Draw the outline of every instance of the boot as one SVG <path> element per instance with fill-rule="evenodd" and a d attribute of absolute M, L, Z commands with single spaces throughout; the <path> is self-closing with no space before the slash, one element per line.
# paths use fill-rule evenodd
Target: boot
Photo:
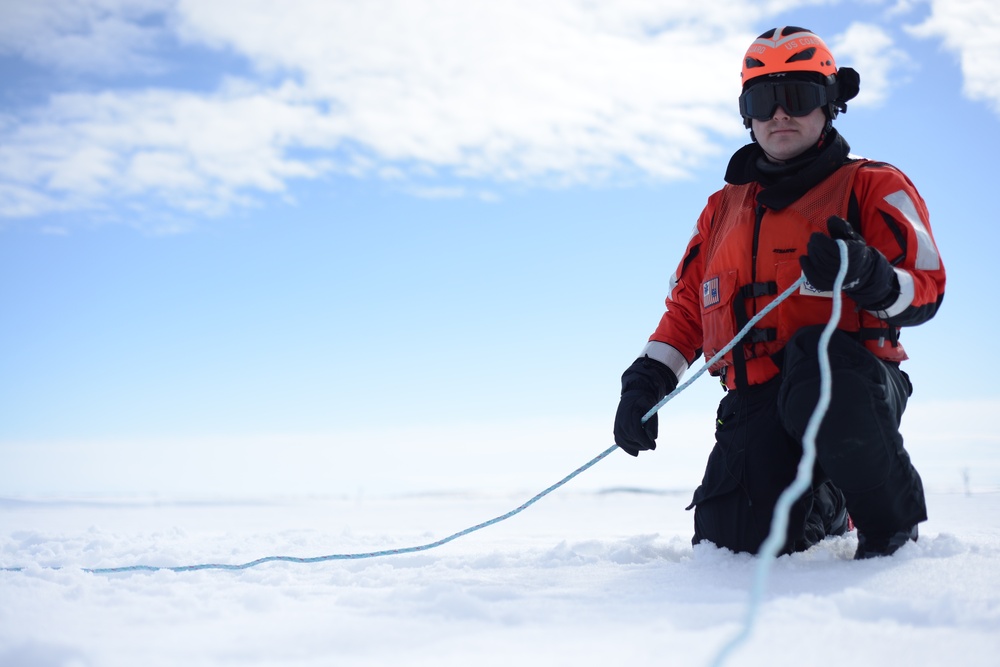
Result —
<path fill-rule="evenodd" d="M 911 540 L 916 542 L 918 538 L 918 529 L 915 524 L 913 527 L 899 531 L 889 537 L 867 536 L 859 530 L 858 535 L 858 546 L 853 559 L 857 560 L 887 556 L 891 555 Z"/>

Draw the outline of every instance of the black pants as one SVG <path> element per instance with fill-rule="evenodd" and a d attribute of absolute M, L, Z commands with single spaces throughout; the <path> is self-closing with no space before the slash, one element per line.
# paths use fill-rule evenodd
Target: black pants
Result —
<path fill-rule="evenodd" d="M 905 450 L 898 427 L 910 392 L 909 381 L 896 365 L 879 360 L 848 334 L 836 331 L 829 344 L 832 375 L 831 402 L 816 439 L 817 457 L 811 488 L 793 505 L 783 553 L 806 549 L 827 536 L 845 533 L 847 509 L 859 531 L 877 539 L 927 520 L 922 483 Z M 695 492 L 691 507 L 695 508 L 693 543 L 707 540 L 732 550 L 756 553 L 770 531 L 771 519 L 779 495 L 794 479 L 802 452 L 801 439 L 819 398 L 820 382 L 818 347 L 822 326 L 804 328 L 786 346 L 782 375 L 767 383 L 727 393 L 719 405 L 715 445 L 708 461 L 702 484 Z"/>

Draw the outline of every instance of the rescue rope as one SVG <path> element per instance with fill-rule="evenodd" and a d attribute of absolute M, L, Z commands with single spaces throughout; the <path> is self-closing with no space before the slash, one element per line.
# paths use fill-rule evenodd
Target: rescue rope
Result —
<path fill-rule="evenodd" d="M 832 377 L 828 349 L 830 339 L 839 322 L 842 308 L 841 291 L 848 267 L 847 245 L 843 240 L 837 240 L 840 253 L 840 266 L 833 286 L 832 311 L 831 316 L 819 339 L 820 394 L 816 405 L 805 430 L 802 443 L 803 453 L 799 463 L 795 479 L 780 495 L 774 510 L 770 531 L 758 554 L 755 573 L 745 617 L 741 629 L 724 645 L 711 663 L 711 667 L 721 667 L 729 655 L 750 637 L 758 614 L 760 604 L 773 563 L 786 540 L 787 529 L 792 505 L 810 486 L 816 457 L 816 436 L 829 406 L 832 390 Z"/>
<path fill-rule="evenodd" d="M 240 564 L 208 563 L 173 566 L 136 565 L 116 567 L 82 568 L 86 572 L 94 574 L 115 574 L 133 572 L 154 572 L 158 571 L 187 572 L 203 570 L 244 570 L 272 562 L 283 562 L 309 564 L 332 561 L 365 559 L 425 551 L 448 543 L 461 537 L 505 520 L 521 512 L 599 462 L 618 449 L 617 445 L 613 445 L 582 466 L 511 511 L 433 542 L 417 546 L 369 552 L 337 554 L 311 557 L 268 556 Z M 727 352 L 758 322 L 802 285 L 804 278 L 800 278 L 757 314 L 741 329 L 729 344 L 707 362 L 690 378 L 665 397 L 641 419 L 644 423 L 670 400 L 684 390 Z M 762 589 L 767 576 L 771 561 L 784 541 L 779 537 L 772 540 L 770 536 L 765 543 L 759 567 L 743 632 L 726 647 L 715 663 L 721 666 L 721 661 L 729 651 L 749 636 Z M 794 489 L 799 481 L 799 476 L 779 499 L 771 534 L 785 535 L 790 505 L 805 489 Z M 846 247 L 842 241 L 838 241 L 841 247 L 842 265 L 835 288 L 834 304 L 835 312 L 827 328 L 831 330 L 839 320 L 840 305 L 839 290 L 846 268 Z M 819 404 L 808 426 L 819 421 L 822 417 Z M 821 361 L 828 367 L 828 360 L 825 356 L 825 341 L 821 337 Z M 9 567 L 0 571 L 24 571 L 24 567 Z M 799 466 L 799 475 L 805 470 L 811 474 L 812 464 L 807 467 Z M 783 511 L 783 522 L 779 532 L 775 530 Z M 827 409 L 821 392 L 822 414 Z M 829 393 L 829 378 L 823 388 Z M 793 493 L 792 499 L 785 501 L 786 496 Z M 811 455 L 815 455 L 814 442 Z M 824 331 L 827 342 L 830 336 Z M 808 427 L 805 435 L 811 436 Z M 770 542 L 777 543 L 772 549 Z"/>
<path fill-rule="evenodd" d="M 461 537 L 514 516 L 594 465 L 617 449 L 615 444 L 562 479 L 536 495 L 515 509 L 502 515 L 463 530 L 444 538 L 424 545 L 362 553 L 336 554 L 312 557 L 272 556 L 263 557 L 243 564 L 226 564 L 210 563 L 167 567 L 141 565 L 101 568 L 88 568 L 84 571 L 95 574 L 111 574 L 141 571 L 159 571 L 188 572 L 200 570 L 244 570 L 269 562 L 286 562 L 302 564 L 308 564 L 332 561 L 365 559 L 425 551 L 443 545 Z"/>
<path fill-rule="evenodd" d="M 683 391 L 734 347 L 750 330 L 758 322 L 803 285 L 805 280 L 804 276 L 800 276 L 796 281 L 751 319 L 747 323 L 726 346 L 710 359 L 687 380 L 662 399 L 642 417 L 643 424 L 660 410 L 670 400 Z"/>

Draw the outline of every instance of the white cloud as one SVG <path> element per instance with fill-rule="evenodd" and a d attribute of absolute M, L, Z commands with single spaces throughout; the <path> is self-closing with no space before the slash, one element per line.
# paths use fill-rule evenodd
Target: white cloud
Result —
<path fill-rule="evenodd" d="M 679 179 L 718 150 L 718 135 L 737 136 L 743 131 L 735 111 L 739 59 L 752 33 L 742 29 L 750 20 L 745 4 L 733 1 L 709 11 L 679 4 L 593 7 L 579 0 L 536 4 L 524 0 L 499 3 L 444 0 L 334 3 L 216 0 L 212 2 L 181 2 L 163 24 L 173 26 L 180 42 L 229 50 L 253 64 L 270 84 L 230 81 L 225 89 L 212 94 L 157 89 L 53 94 L 48 106 L 0 129 L 1 176 L 8 184 L 6 214 L 37 215 L 70 198 L 99 204 L 114 197 L 154 195 L 182 211 L 217 212 L 255 192 L 280 193 L 289 179 L 317 176 L 328 171 L 375 177 L 388 172 L 416 192 L 440 192 L 442 174 L 476 179 L 556 184 L 590 182 L 627 174 L 639 178 Z M 94 26 L 115 23 L 95 1 L 73 14 L 43 2 L 34 14 L 40 39 L 25 39 L 24 53 L 36 53 L 41 36 L 59 39 L 49 19 L 92 40 L 96 54 L 143 50 L 137 36 L 115 42 Z M 164 10 L 164 6 L 136 1 L 123 4 L 118 20 Z M 15 200 L 16 193 L 32 190 L 49 195 Z M 20 22 L 22 31 L 32 32 L 27 17 Z"/>
<path fill-rule="evenodd" d="M 166 33 L 155 19 L 164 15 L 174 4 L 174 0 L 76 0 L 69 2 L 46 0 L 4 0 L 0 23 L 0 54 L 16 54 L 32 62 L 65 70 L 94 72 L 107 75 L 131 71 L 152 71 L 160 68 L 156 61 L 144 53 L 152 48 Z"/>
<path fill-rule="evenodd" d="M 323 5 L 307 2 L 283 4 L 279 12 L 269 3 L 220 2 L 185 6 L 185 32 L 211 43 L 224 43 L 254 61 L 299 75 L 304 95 L 316 100 L 335 101 L 334 114 L 344 133 L 381 160 L 410 160 L 474 177 L 525 179 L 553 176 L 558 180 L 579 181 L 632 164 L 657 177 L 679 177 L 713 149 L 710 134 L 739 128 L 732 111 L 738 83 L 734 73 L 747 37 L 727 21 L 715 26 L 705 19 L 652 34 L 651 27 L 672 20 L 679 24 L 693 18 L 661 10 L 661 17 L 623 12 L 613 22 L 575 2 L 533 3 L 438 2 L 377 2 Z M 287 16 L 307 16 L 312 29 L 306 33 Z"/>
<path fill-rule="evenodd" d="M 993 0 L 965 0 L 958 2 L 951 0 L 931 0 L 932 12 L 930 17 L 920 25 L 908 27 L 908 31 L 919 37 L 938 37 L 943 39 L 945 48 L 957 54 L 960 62 L 964 81 L 963 91 L 970 99 L 987 102 L 995 112 L 1000 113 L 1000 15 Z"/>
<path fill-rule="evenodd" d="M 262 75 L 256 82 L 229 77 L 216 91 L 108 88 L 101 92 L 54 92 L 45 106 L 0 121 L 0 216 L 33 216 L 68 208 L 105 208 L 149 198 L 182 212 L 222 213 L 261 194 L 284 193 L 290 180 L 336 173 L 393 180 L 401 190 L 434 195 L 481 189 L 453 184 L 455 179 L 554 185 L 636 179 L 683 179 L 745 133 L 736 111 L 739 62 L 748 43 L 774 15 L 792 8 L 790 0 L 758 5 L 739 0 L 697 4 L 677 1 L 596 3 L 585 0 L 478 2 L 470 0 L 379 0 L 323 3 L 307 0 L 82 0 L 69 7 L 54 0 L 15 3 L 13 27 L 0 28 L 0 41 L 16 32 L 9 50 L 54 68 L 93 69 L 112 61 L 139 63 L 130 70 L 164 68 L 187 46 L 233 53 Z M 886 95 L 891 69 L 905 60 L 885 30 L 859 22 L 840 37 L 827 36 L 843 64 L 852 64 L 864 74 L 861 103 L 879 103 Z M 62 56 L 45 55 L 45 42 L 77 43 L 78 63 L 70 66 Z"/>
<path fill-rule="evenodd" d="M 6 215 L 35 215 L 61 209 L 63 197 L 74 201 L 77 206 L 116 198 L 121 199 L 153 193 L 175 208 L 206 213 L 223 211 L 228 205 L 244 200 L 243 191 L 282 192 L 289 178 L 315 177 L 326 168 L 324 161 L 291 158 L 292 150 L 328 124 L 314 107 L 296 102 L 292 91 L 278 90 L 259 91 L 241 88 L 207 96 L 159 90 L 124 93 L 58 95 L 28 123 L 8 129 L 0 146 L 0 179 L 8 184 L 0 202 Z M 17 197 L 34 189 L 48 196 Z"/>
<path fill-rule="evenodd" d="M 851 66 L 861 74 L 861 90 L 854 104 L 861 105 L 880 105 L 886 100 L 893 86 L 899 84 L 899 69 L 910 65 L 910 58 L 905 52 L 895 46 L 892 36 L 885 30 L 876 25 L 856 22 L 851 24 L 844 33 L 830 40 L 829 46 L 835 55 L 838 66 Z"/>
<path fill-rule="evenodd" d="M 31 217 L 44 212 L 53 212 L 64 209 L 65 204 L 50 196 L 31 187 L 0 182 L 0 217 L 12 218 Z M 0 149 L 0 158 L 2 158 L 2 149 Z"/>

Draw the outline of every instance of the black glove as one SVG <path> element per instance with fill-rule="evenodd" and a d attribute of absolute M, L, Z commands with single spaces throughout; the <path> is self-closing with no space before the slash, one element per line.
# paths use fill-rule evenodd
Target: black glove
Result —
<path fill-rule="evenodd" d="M 815 288 L 822 291 L 831 291 L 840 266 L 840 252 L 836 239 L 845 240 L 847 247 L 848 268 L 842 289 L 860 306 L 868 310 L 880 310 L 892 304 L 899 295 L 898 279 L 891 265 L 881 253 L 867 244 L 863 237 L 856 233 L 847 221 L 837 216 L 831 216 L 827 221 L 829 236 L 817 232 L 812 234 L 808 242 L 807 253 L 799 258 L 802 270 L 809 283 Z"/>
<path fill-rule="evenodd" d="M 655 413 L 644 425 L 641 418 L 665 396 L 676 388 L 678 381 L 674 372 L 663 363 L 648 357 L 640 357 L 622 374 L 622 393 L 614 424 L 615 443 L 631 456 L 638 456 L 639 450 L 653 450 L 656 446 L 655 440 L 658 430 L 658 421 Z"/>

